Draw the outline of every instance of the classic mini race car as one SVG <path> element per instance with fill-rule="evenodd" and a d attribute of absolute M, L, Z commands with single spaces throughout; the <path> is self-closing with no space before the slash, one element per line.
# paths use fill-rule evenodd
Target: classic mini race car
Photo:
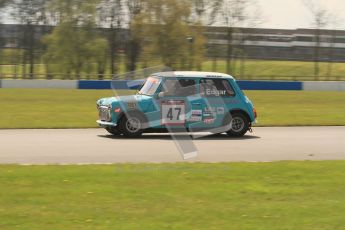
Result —
<path fill-rule="evenodd" d="M 186 71 L 184 72 L 164 72 L 152 74 L 141 87 L 137 94 L 134 95 L 103 98 L 97 101 L 97 106 L 99 113 L 99 119 L 97 123 L 111 134 L 132 137 L 140 136 L 144 132 L 173 132 L 177 131 L 192 132 L 204 131 L 214 133 L 226 133 L 230 136 L 242 136 L 249 130 L 251 130 L 251 126 L 256 120 L 256 111 L 251 101 L 243 93 L 232 76 L 226 74 L 209 72 L 198 72 Z"/>

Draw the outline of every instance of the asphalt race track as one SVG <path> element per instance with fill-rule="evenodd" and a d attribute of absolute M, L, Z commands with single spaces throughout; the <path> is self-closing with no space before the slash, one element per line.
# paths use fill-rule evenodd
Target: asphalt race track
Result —
<path fill-rule="evenodd" d="M 14 163 L 23 164 L 63 164 L 114 163 L 120 163 L 129 162 L 133 163 L 146 162 L 184 162 L 176 144 L 169 134 L 144 134 L 140 139 L 129 139 L 122 137 L 114 137 L 110 135 L 103 129 L 63 129 L 31 130 L 0 130 L 0 164 Z M 221 162 L 238 161 L 257 162 L 288 160 L 345 160 L 345 127 L 258 127 L 241 139 L 231 138 L 224 135 L 207 136 L 193 140 L 198 152 L 197 157 L 187 160 L 187 162 Z M 188 135 L 183 135 L 188 139 Z"/>

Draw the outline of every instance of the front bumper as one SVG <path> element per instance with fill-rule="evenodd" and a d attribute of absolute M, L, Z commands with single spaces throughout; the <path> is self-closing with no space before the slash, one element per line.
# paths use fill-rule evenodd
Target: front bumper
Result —
<path fill-rule="evenodd" d="M 99 124 L 99 126 L 103 127 L 107 127 L 112 126 L 113 127 L 117 126 L 117 124 L 112 122 L 110 122 L 104 121 L 100 120 L 95 121 Z"/>

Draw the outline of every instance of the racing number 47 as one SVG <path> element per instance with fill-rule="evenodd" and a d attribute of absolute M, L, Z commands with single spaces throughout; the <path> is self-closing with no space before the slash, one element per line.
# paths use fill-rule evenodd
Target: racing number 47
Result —
<path fill-rule="evenodd" d="M 172 101 L 167 102 L 162 102 L 161 112 L 162 124 L 165 125 L 169 124 L 176 125 L 181 125 L 185 123 L 185 105 L 183 102 L 177 101 Z"/>
<path fill-rule="evenodd" d="M 176 120 L 180 120 L 181 110 L 181 108 L 170 108 L 168 111 L 167 116 L 167 118 L 171 120 L 175 120 L 174 117 L 173 109 L 177 112 Z"/>

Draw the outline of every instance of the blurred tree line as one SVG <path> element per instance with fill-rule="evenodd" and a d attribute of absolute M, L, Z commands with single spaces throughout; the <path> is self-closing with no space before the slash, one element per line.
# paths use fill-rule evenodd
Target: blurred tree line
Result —
<path fill-rule="evenodd" d="M 202 69 L 202 62 L 205 55 L 206 44 L 203 26 L 215 24 L 220 21 L 228 27 L 227 36 L 227 71 L 234 67 L 232 60 L 234 53 L 242 53 L 244 58 L 244 51 L 232 50 L 234 27 L 242 26 L 249 19 L 247 10 L 252 0 L 110 0 L 0 0 L 0 8 L 8 7 L 14 20 L 24 26 L 19 42 L 22 49 L 7 51 L 7 56 L 13 56 L 22 66 L 21 75 L 32 78 L 39 72 L 36 68 L 38 63 L 43 66 L 46 78 L 50 79 L 61 73 L 61 78 L 91 78 L 91 75 L 97 75 L 99 79 L 103 79 L 106 73 L 114 77 L 119 73 L 121 67 L 125 68 L 122 72 L 132 72 L 137 69 L 139 62 L 141 69 L 154 64 L 162 64 L 173 69 L 185 70 Z M 46 34 L 43 38 L 37 39 L 38 34 Z"/>
<path fill-rule="evenodd" d="M 0 0 L 0 16 L 11 17 L 19 29 L 14 47 L 0 50 L 0 75 L 2 76 L 2 68 L 10 69 L 13 77 L 33 78 L 43 74 L 46 79 L 57 78 L 94 78 L 115 77 L 125 72 L 127 78 L 134 77 L 134 70 L 160 65 L 179 70 L 202 70 L 202 63 L 207 55 L 212 61 L 212 70 L 217 71 L 219 52 L 225 60 L 225 72 L 230 73 L 237 73 L 240 78 L 245 77 L 246 45 L 247 35 L 240 30 L 244 27 L 255 27 L 262 21 L 261 12 L 256 0 Z M 323 36 L 321 30 L 328 26 L 338 23 L 336 17 L 321 6 L 310 0 L 302 0 L 311 13 L 312 25 L 314 32 L 313 60 L 314 64 L 313 75 L 315 79 L 319 79 L 320 73 L 320 62 L 325 60 L 325 55 L 322 49 Z M 205 26 L 225 26 L 225 44 L 217 45 L 212 47 L 207 45 L 205 36 Z M 336 35 L 335 31 L 330 36 L 328 62 L 326 76 L 332 76 L 333 61 L 332 52 Z M 0 47 L 4 43 L 0 37 Z M 2 65 L 7 64 L 7 68 Z"/>
<path fill-rule="evenodd" d="M 126 71 L 130 72 L 136 70 L 138 62 L 142 59 L 144 63 L 151 59 L 156 60 L 172 68 L 184 68 L 190 54 L 195 63 L 202 60 L 204 45 L 201 31 L 197 29 L 198 23 L 190 20 L 192 4 L 184 0 L 166 0 L 162 1 L 154 0 L 53 0 L 13 0 L 5 2 L 1 2 L 1 6 L 9 5 L 13 9 L 12 14 L 16 21 L 25 26 L 21 40 L 23 50 L 16 52 L 23 66 L 29 66 L 28 73 L 23 73 L 33 79 L 35 72 L 35 65 L 40 59 L 44 64 L 48 78 L 54 78 L 54 73 L 58 73 L 67 78 L 80 78 L 83 73 L 86 77 L 95 71 L 101 80 L 106 72 L 116 76 L 120 62 L 119 55 L 124 60 Z M 40 41 L 35 38 L 38 29 L 51 29 L 47 27 L 37 27 L 37 25 L 55 26 L 51 31 L 45 31 L 45 36 Z M 187 36 L 193 36 L 193 48 L 196 52 L 189 54 Z M 118 34 L 124 27 L 129 29 L 128 35 L 124 37 Z"/>

